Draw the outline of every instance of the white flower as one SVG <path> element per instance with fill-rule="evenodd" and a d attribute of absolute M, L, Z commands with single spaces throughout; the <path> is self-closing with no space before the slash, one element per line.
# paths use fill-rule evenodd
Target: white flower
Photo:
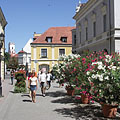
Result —
<path fill-rule="evenodd" d="M 116 66 L 112 66 L 112 70 L 116 71 L 114 70 L 116 70 Z"/>
<path fill-rule="evenodd" d="M 93 74 L 92 77 L 93 79 L 97 77 Z"/>
<path fill-rule="evenodd" d="M 103 75 L 102 73 L 99 77 L 99 81 L 103 81 Z"/>
<path fill-rule="evenodd" d="M 103 69 L 102 65 L 98 65 L 98 68 L 99 70 Z"/>
<path fill-rule="evenodd" d="M 111 56 L 110 55 L 106 55 L 106 57 L 105 61 L 109 63 L 111 60 Z"/>
<path fill-rule="evenodd" d="M 101 65 L 103 65 L 102 62 L 98 62 L 100 61 L 96 62 L 92 62 L 92 65 L 96 64 Z"/>
<path fill-rule="evenodd" d="M 87 75 L 91 74 L 89 73 L 91 72 L 87 71 Z"/>
<path fill-rule="evenodd" d="M 107 76 L 103 79 L 108 80 L 109 80 L 109 76 Z"/>
<path fill-rule="evenodd" d="M 117 71 L 118 69 L 119 71 L 120 67 L 117 67 Z"/>

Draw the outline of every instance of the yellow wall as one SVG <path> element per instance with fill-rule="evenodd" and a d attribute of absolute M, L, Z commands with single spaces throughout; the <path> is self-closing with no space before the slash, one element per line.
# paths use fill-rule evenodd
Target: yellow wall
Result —
<path fill-rule="evenodd" d="M 41 63 L 47 63 L 49 65 L 50 71 L 52 68 L 53 63 L 56 64 L 59 57 L 59 49 L 63 49 L 61 48 L 65 49 L 65 55 L 71 54 L 72 52 L 72 45 L 71 47 L 67 47 L 66 45 L 66 47 L 56 46 L 54 48 L 54 60 L 52 60 L 52 49 L 53 47 L 52 46 L 48 46 L 44 47 L 37 46 L 36 48 L 35 46 L 36 50 L 36 54 L 37 52 L 36 57 L 37 62 L 36 65 L 36 71 L 37 73 L 39 69 L 39 65 L 43 64 Z M 34 49 L 32 46 L 31 48 L 31 71 L 34 67 L 34 58 L 33 60 L 34 56 L 34 52 L 33 49 Z M 47 58 L 40 58 L 41 56 L 41 50 L 42 48 L 46 48 L 47 50 Z"/>

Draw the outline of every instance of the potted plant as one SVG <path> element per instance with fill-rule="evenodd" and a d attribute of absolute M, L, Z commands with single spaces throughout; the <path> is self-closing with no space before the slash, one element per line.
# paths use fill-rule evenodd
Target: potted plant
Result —
<path fill-rule="evenodd" d="M 120 102 L 120 94 L 119 96 L 120 90 L 120 68 L 119 59 L 120 61 L 119 54 L 117 53 L 115 53 L 111 55 L 107 55 L 105 54 L 100 56 L 98 56 L 102 58 L 98 60 L 100 61 L 94 62 L 90 65 L 93 66 L 91 70 L 87 71 L 88 77 L 89 80 L 94 83 L 93 91 L 96 91 L 91 93 L 94 97 L 96 99 L 101 103 L 103 108 L 103 112 L 107 111 L 106 112 L 108 113 L 104 113 L 102 114 L 106 117 L 110 117 L 111 118 L 115 117 L 115 116 L 117 109 L 118 106 Z M 107 107 L 109 108 L 106 108 Z M 111 110 L 108 110 L 109 109 Z"/>
<path fill-rule="evenodd" d="M 67 95 L 74 96 L 75 90 L 75 86 L 71 85 L 66 85 L 65 90 L 66 88 L 67 94 Z"/>
<path fill-rule="evenodd" d="M 15 86 L 14 91 L 15 93 L 19 93 L 26 92 L 26 81 L 25 83 L 26 77 L 26 72 L 23 70 L 19 70 L 19 71 L 15 73 L 15 79 L 17 80 Z"/>
<path fill-rule="evenodd" d="M 80 57 L 80 55 L 76 55 L 70 54 L 72 55 L 65 56 L 61 56 L 58 61 L 58 64 L 53 67 L 53 71 L 57 71 L 53 73 L 56 73 L 56 75 L 55 75 L 58 80 L 58 82 L 61 84 L 65 84 L 63 83 L 67 84 L 65 88 L 67 90 L 71 90 L 71 91 L 76 87 L 72 87 L 75 85 L 75 77 L 77 74 L 77 72 L 75 66 L 75 62 L 78 57 Z"/>

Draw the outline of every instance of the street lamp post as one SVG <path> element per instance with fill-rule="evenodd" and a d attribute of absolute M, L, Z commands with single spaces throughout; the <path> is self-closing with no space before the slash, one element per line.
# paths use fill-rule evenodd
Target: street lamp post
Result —
<path fill-rule="evenodd" d="M 1 49 L 3 45 L 4 35 L 2 32 L 0 35 L 0 97 L 2 97 L 2 88 L 1 75 Z"/>

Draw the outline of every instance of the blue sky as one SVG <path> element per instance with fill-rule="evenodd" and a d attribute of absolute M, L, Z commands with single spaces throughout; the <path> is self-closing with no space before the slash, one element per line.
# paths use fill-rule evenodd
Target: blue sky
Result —
<path fill-rule="evenodd" d="M 49 27 L 62 26 L 74 26 L 76 21 L 71 18 L 75 15 L 75 10 L 77 3 L 78 5 L 79 0 L 0 0 L 0 7 L 1 7 L 6 19 L 8 23 L 6 27 L 5 33 L 6 37 L 5 39 L 6 43 L 5 48 L 6 46 L 6 52 L 8 52 L 8 43 L 11 42 L 15 43 L 16 51 L 16 53 L 20 51 L 25 45 L 29 39 L 33 37 L 34 32 L 38 33 L 42 33 L 46 31 Z M 88 0 L 82 0 L 82 2 L 86 2 Z"/>

